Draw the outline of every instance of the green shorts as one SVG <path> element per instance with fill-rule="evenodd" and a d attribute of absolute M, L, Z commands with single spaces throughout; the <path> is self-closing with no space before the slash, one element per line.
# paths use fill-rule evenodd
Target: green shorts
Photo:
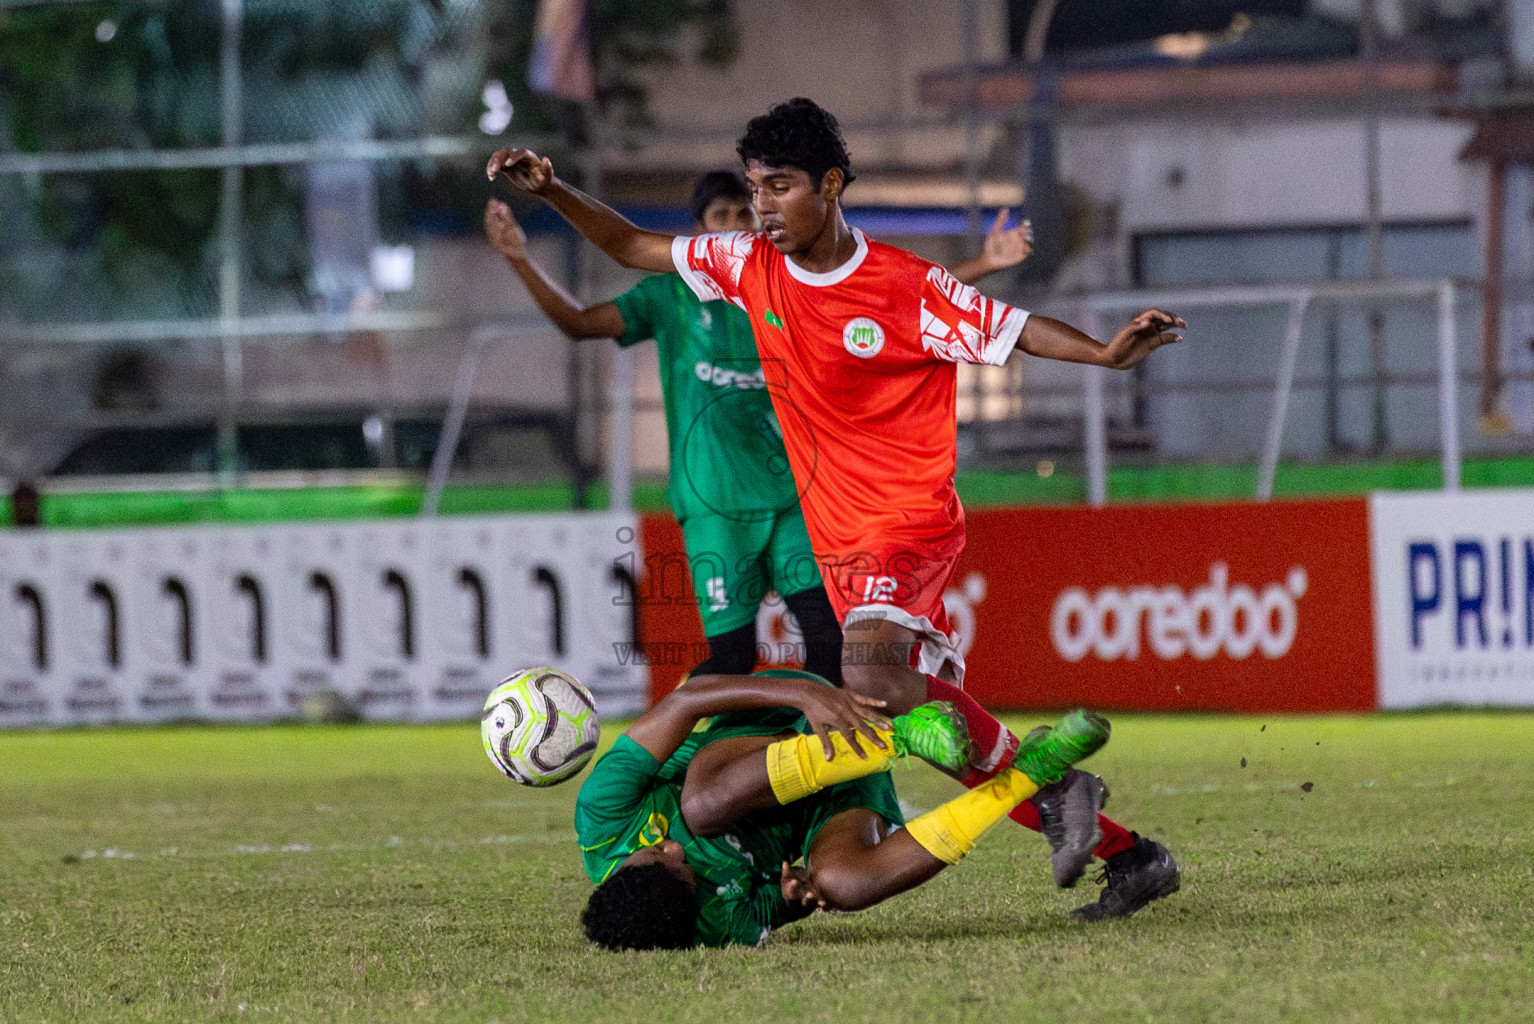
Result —
<path fill-rule="evenodd" d="M 885 771 L 853 781 L 834 785 L 773 812 L 791 824 L 795 842 L 801 855 L 807 854 L 818 832 L 837 814 L 850 809 L 868 809 L 878 814 L 893 826 L 904 824 L 890 773 Z M 785 732 L 813 735 L 806 719 L 796 708 L 776 707 L 716 716 L 706 728 L 694 733 L 663 766 L 659 778 L 674 780 L 685 774 L 688 764 L 701 748 L 719 740 L 745 736 L 770 736 Z M 819 677 L 793 670 L 770 670 L 756 675 L 803 677 L 815 679 Z"/>
<path fill-rule="evenodd" d="M 758 520 L 707 514 L 693 515 L 681 522 L 705 636 L 717 636 L 754 622 L 764 596 L 770 589 L 785 597 L 822 585 L 822 581 L 799 505 Z"/>

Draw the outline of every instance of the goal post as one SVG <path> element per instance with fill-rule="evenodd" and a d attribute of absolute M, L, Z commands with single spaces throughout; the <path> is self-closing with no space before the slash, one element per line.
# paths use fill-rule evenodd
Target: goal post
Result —
<path fill-rule="evenodd" d="M 1194 309 L 1276 306 L 1288 309 L 1260 459 L 1255 497 L 1263 502 L 1271 498 L 1286 425 L 1306 313 L 1318 299 L 1352 307 L 1388 299 L 1434 300 L 1436 313 L 1439 444 L 1444 491 L 1454 491 L 1460 488 L 1462 455 L 1459 422 L 1456 310 L 1456 285 L 1450 278 L 1134 291 L 1095 294 L 1085 297 L 1087 331 L 1100 339 L 1112 313 L 1136 312 L 1152 307 L 1181 312 Z M 1083 366 L 1083 438 L 1088 500 L 1094 508 L 1107 503 L 1108 453 L 1105 372 L 1101 367 Z"/>

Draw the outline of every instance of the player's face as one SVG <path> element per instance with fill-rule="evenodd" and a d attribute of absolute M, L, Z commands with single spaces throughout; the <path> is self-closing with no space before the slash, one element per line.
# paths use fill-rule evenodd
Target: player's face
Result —
<path fill-rule="evenodd" d="M 760 223 L 749 198 L 734 198 L 720 197 L 710 201 L 703 211 L 700 226 L 704 232 L 715 232 L 732 231 L 755 232 L 760 230 Z"/>
<path fill-rule="evenodd" d="M 683 846 L 679 843 L 669 839 L 638 851 L 626 858 L 622 864 L 623 868 L 652 863 L 660 864 L 685 883 L 695 892 L 697 884 L 695 871 L 686 860 Z"/>
<path fill-rule="evenodd" d="M 752 191 L 753 205 L 769 241 L 784 255 L 793 255 L 807 251 L 825 230 L 834 212 L 835 197 L 839 194 L 841 175 L 835 168 L 818 185 L 805 170 L 792 167 L 769 167 L 756 159 L 747 164 L 746 176 Z"/>

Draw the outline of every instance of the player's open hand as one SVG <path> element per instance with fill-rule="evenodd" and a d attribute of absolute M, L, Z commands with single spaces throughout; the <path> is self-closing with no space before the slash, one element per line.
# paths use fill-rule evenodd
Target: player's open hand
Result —
<path fill-rule="evenodd" d="M 515 219 L 506 203 L 497 199 L 492 199 L 487 202 L 484 215 L 484 229 L 488 240 L 497 251 L 507 259 L 526 259 L 526 237 L 524 231 Z"/>
<path fill-rule="evenodd" d="M 1131 320 L 1106 346 L 1105 364 L 1114 369 L 1126 369 L 1138 363 L 1162 345 L 1174 343 L 1182 340 L 1182 334 L 1173 333 L 1174 329 L 1186 328 L 1186 321 L 1174 314 L 1158 309 L 1149 309 Z"/>
<path fill-rule="evenodd" d="M 984 239 L 982 255 L 990 272 L 1006 269 L 1021 263 L 1030 256 L 1033 248 L 1033 233 L 1030 220 L 1023 220 L 1013 227 L 1007 227 L 1007 221 L 1011 213 L 1010 209 L 1001 209 Z"/>
<path fill-rule="evenodd" d="M 551 161 L 546 157 L 542 157 L 530 150 L 519 148 L 503 148 L 496 151 L 489 159 L 486 170 L 487 177 L 493 181 L 499 175 L 503 175 L 510 184 L 519 190 L 532 194 L 540 194 L 555 180 Z"/>
<path fill-rule="evenodd" d="M 821 740 L 826 761 L 832 760 L 835 752 L 830 732 L 834 730 L 841 733 L 853 751 L 862 759 L 868 759 L 864 743 L 883 750 L 885 744 L 874 731 L 875 727 L 887 730 L 892 726 L 882 711 L 887 702 L 854 693 L 848 690 L 807 681 L 793 702 L 804 714 L 815 733 Z"/>
<path fill-rule="evenodd" d="M 783 861 L 780 888 L 784 900 L 789 903 L 794 903 L 824 911 L 829 911 L 828 903 L 815 892 L 808 870 Z"/>

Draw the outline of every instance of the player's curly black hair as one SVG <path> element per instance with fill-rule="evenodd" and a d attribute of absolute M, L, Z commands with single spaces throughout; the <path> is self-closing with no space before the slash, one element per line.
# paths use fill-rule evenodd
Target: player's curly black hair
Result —
<path fill-rule="evenodd" d="M 846 147 L 836 118 L 809 98 L 798 97 L 774 106 L 767 114 L 752 118 L 737 145 L 737 152 L 744 163 L 755 159 L 770 167 L 794 167 L 805 171 L 817 187 L 831 168 L 841 168 L 846 185 L 854 180 Z"/>
<path fill-rule="evenodd" d="M 695 221 L 701 224 L 706 210 L 713 201 L 720 198 L 746 200 L 750 199 L 750 190 L 743 176 L 739 171 L 731 169 L 711 171 L 703 175 L 696 184 L 692 193 L 691 210 Z"/>
<path fill-rule="evenodd" d="M 685 949 L 694 946 L 698 911 L 696 895 L 688 885 L 660 863 L 637 865 L 617 871 L 594 890 L 581 917 L 581 923 L 588 939 L 609 950 Z"/>

